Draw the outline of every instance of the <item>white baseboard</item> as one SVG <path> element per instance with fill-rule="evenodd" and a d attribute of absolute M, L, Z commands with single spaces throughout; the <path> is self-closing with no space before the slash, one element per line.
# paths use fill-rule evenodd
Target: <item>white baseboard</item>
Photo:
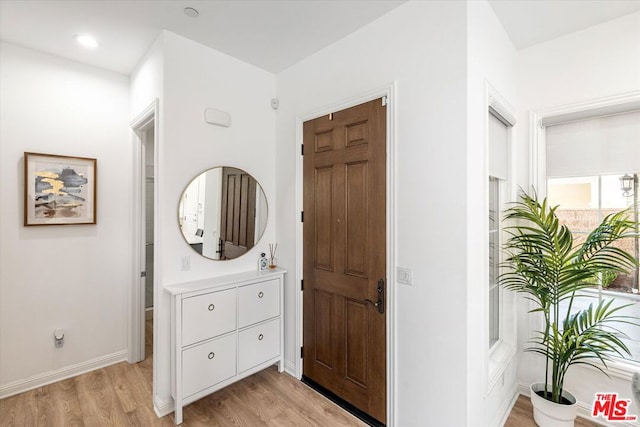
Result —
<path fill-rule="evenodd" d="M 173 399 L 170 396 L 168 400 L 160 399 L 157 395 L 154 399 L 154 410 L 159 419 L 174 412 L 175 406 Z"/>
<path fill-rule="evenodd" d="M 624 422 L 616 422 L 614 423 L 608 422 L 599 417 L 593 417 L 591 412 L 592 408 L 592 402 L 588 403 L 578 401 L 578 416 L 589 421 L 602 426 L 611 427 L 637 427 L 637 424 Z M 519 384 L 519 393 L 525 396 L 530 397 L 530 385 Z"/>
<path fill-rule="evenodd" d="M 0 399 L 4 398 L 43 386 L 69 378 L 117 363 L 127 360 L 127 349 L 114 353 L 62 368 L 33 376 L 26 379 L 20 380 L 5 384 L 0 386 Z"/>
<path fill-rule="evenodd" d="M 295 363 L 293 361 L 285 360 L 285 362 L 284 371 L 291 376 L 295 378 L 297 378 L 296 375 Z"/>
<path fill-rule="evenodd" d="M 503 406 L 503 413 L 498 413 L 497 417 L 500 417 L 499 422 L 491 425 L 501 426 L 501 427 L 505 425 L 508 418 L 517 400 L 520 395 L 519 388 L 515 383 L 511 392 L 512 397 L 510 401 L 506 401 L 506 405 Z"/>

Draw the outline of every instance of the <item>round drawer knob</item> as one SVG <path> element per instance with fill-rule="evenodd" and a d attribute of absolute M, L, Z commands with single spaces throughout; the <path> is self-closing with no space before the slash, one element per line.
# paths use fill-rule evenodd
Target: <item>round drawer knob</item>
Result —
<path fill-rule="evenodd" d="M 263 298 L 264 294 L 261 290 L 258 295 L 259 298 Z"/>
<path fill-rule="evenodd" d="M 215 305 L 214 304 L 210 304 L 208 307 L 209 312 L 210 311 L 213 311 L 215 309 Z"/>
<path fill-rule="evenodd" d="M 208 355 L 208 359 L 213 359 L 215 357 L 215 353 L 214 352 L 210 352 Z"/>
<path fill-rule="evenodd" d="M 258 337 L 259 340 L 263 340 L 264 337 L 263 334 L 260 334 Z"/>

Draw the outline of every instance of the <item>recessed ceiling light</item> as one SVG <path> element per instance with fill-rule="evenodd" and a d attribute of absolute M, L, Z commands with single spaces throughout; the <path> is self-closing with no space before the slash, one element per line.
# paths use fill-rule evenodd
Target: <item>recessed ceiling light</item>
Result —
<path fill-rule="evenodd" d="M 192 18 L 197 18 L 199 15 L 199 11 L 196 9 L 192 7 L 185 7 L 184 9 L 184 13 L 188 16 Z"/>
<path fill-rule="evenodd" d="M 74 39 L 82 46 L 86 48 L 90 48 L 92 49 L 97 47 L 98 43 L 95 38 L 87 34 L 76 34 L 75 36 L 74 34 Z"/>

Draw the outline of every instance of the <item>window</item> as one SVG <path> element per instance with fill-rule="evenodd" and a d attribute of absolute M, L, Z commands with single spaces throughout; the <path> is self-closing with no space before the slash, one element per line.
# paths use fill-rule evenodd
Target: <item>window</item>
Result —
<path fill-rule="evenodd" d="M 632 189 L 628 192 L 622 192 L 620 178 L 625 174 L 592 176 L 569 178 L 548 178 L 547 183 L 547 197 L 551 205 L 559 205 L 556 213 L 560 221 L 573 232 L 576 244 L 581 244 L 591 230 L 599 224 L 604 216 L 634 206 L 632 217 L 638 223 L 637 193 L 638 187 L 638 173 L 628 174 L 634 178 Z M 640 300 L 637 295 L 639 291 L 638 283 L 639 273 L 637 268 L 627 274 L 604 273 L 594 280 L 593 290 L 584 297 L 577 298 L 573 306 L 574 310 L 586 309 L 590 304 L 595 303 L 594 298 L 598 299 L 615 297 L 615 306 L 630 304 L 620 314 L 640 317 Z M 629 337 L 624 340 L 631 352 L 631 359 L 640 363 L 640 331 L 633 325 L 620 324 L 616 327 Z M 638 258 L 639 238 L 620 241 L 619 246 Z M 563 312 L 567 307 L 562 307 Z"/>
<path fill-rule="evenodd" d="M 500 184 L 500 179 L 493 177 L 489 177 L 489 345 L 491 349 L 498 341 L 500 337 L 500 290 L 498 283 L 501 244 L 500 239 L 500 198 L 499 194 Z"/>
<path fill-rule="evenodd" d="M 504 98 L 487 83 L 487 95 L 485 156 L 484 201 L 482 206 L 485 238 L 483 245 L 487 253 L 483 253 L 484 263 L 483 291 L 484 295 L 483 305 L 483 318 L 478 320 L 483 322 L 483 331 L 482 340 L 485 346 L 483 357 L 486 368 L 484 376 L 486 393 L 490 393 L 500 382 L 515 356 L 517 347 L 516 313 L 516 301 L 514 293 L 505 291 L 498 284 L 502 259 L 502 244 L 504 240 L 503 222 L 504 212 L 509 203 L 515 199 L 515 187 L 512 182 L 515 172 L 512 162 L 515 153 L 512 144 L 513 127 L 516 123 L 514 110 Z"/>
<path fill-rule="evenodd" d="M 491 109 L 488 114 L 489 134 L 489 163 L 488 204 L 489 208 L 488 217 L 488 230 L 489 252 L 488 261 L 489 281 L 489 302 L 488 306 L 489 328 L 489 349 L 493 348 L 501 339 L 501 322 L 502 300 L 501 289 L 498 285 L 499 267 L 501 260 L 501 224 L 502 208 L 504 201 L 504 193 L 509 173 L 509 134 L 510 124 L 498 113 Z"/>
<path fill-rule="evenodd" d="M 550 204 L 559 206 L 556 212 L 561 222 L 571 230 L 575 238 L 575 244 L 581 244 L 586 237 L 601 221 L 608 214 L 632 207 L 631 218 L 638 224 L 638 177 L 640 169 L 640 110 L 601 117 L 581 117 L 577 120 L 562 123 L 552 120 L 546 123 L 546 193 Z M 627 274 L 603 273 L 593 280 L 593 288 L 577 299 L 571 309 L 584 309 L 599 299 L 615 297 L 615 305 L 629 305 L 621 314 L 640 317 L 639 271 L 635 269 Z M 632 354 L 631 359 L 640 363 L 640 332 L 637 327 L 621 324 L 617 327 L 630 338 L 624 340 Z M 639 240 L 635 238 L 620 242 L 619 246 L 638 258 Z M 626 175 L 631 183 L 628 188 L 623 189 L 621 178 Z"/>

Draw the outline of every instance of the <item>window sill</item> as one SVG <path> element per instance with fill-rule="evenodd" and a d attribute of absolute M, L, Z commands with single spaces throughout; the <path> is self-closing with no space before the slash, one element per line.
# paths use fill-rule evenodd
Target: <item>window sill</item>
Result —
<path fill-rule="evenodd" d="M 600 290 L 597 288 L 588 288 L 590 289 L 585 289 L 580 292 L 589 297 L 597 297 L 601 294 L 606 297 L 610 297 L 622 299 L 627 299 L 636 302 L 640 302 L 640 294 L 621 292 L 612 291 L 605 289 Z"/>
<path fill-rule="evenodd" d="M 628 293 L 621 292 L 611 291 L 604 289 L 601 291 L 603 296 L 624 299 L 633 300 L 631 301 L 639 302 L 640 300 L 640 294 Z M 597 289 L 588 291 L 593 292 L 597 293 Z"/>
<path fill-rule="evenodd" d="M 631 381 L 632 377 L 635 372 L 640 372 L 640 362 L 636 362 L 629 360 L 620 359 L 607 362 L 607 368 L 600 362 L 593 363 L 600 367 L 611 377 L 612 377 L 624 380 Z M 588 366 L 585 368 L 601 375 L 602 373 L 594 368 Z"/>
<path fill-rule="evenodd" d="M 611 361 L 608 361 L 606 367 L 599 361 L 594 361 L 595 365 L 603 369 L 609 376 L 624 380 L 631 381 L 632 375 L 636 372 L 640 372 L 640 361 L 619 358 L 615 358 Z M 606 298 L 614 298 L 620 300 L 625 300 L 632 303 L 640 303 L 640 294 L 626 293 L 611 291 L 604 289 L 593 288 L 583 290 L 584 295 L 588 297 L 597 298 L 601 297 Z M 595 372 L 600 372 L 592 367 L 586 366 L 586 369 Z"/>

